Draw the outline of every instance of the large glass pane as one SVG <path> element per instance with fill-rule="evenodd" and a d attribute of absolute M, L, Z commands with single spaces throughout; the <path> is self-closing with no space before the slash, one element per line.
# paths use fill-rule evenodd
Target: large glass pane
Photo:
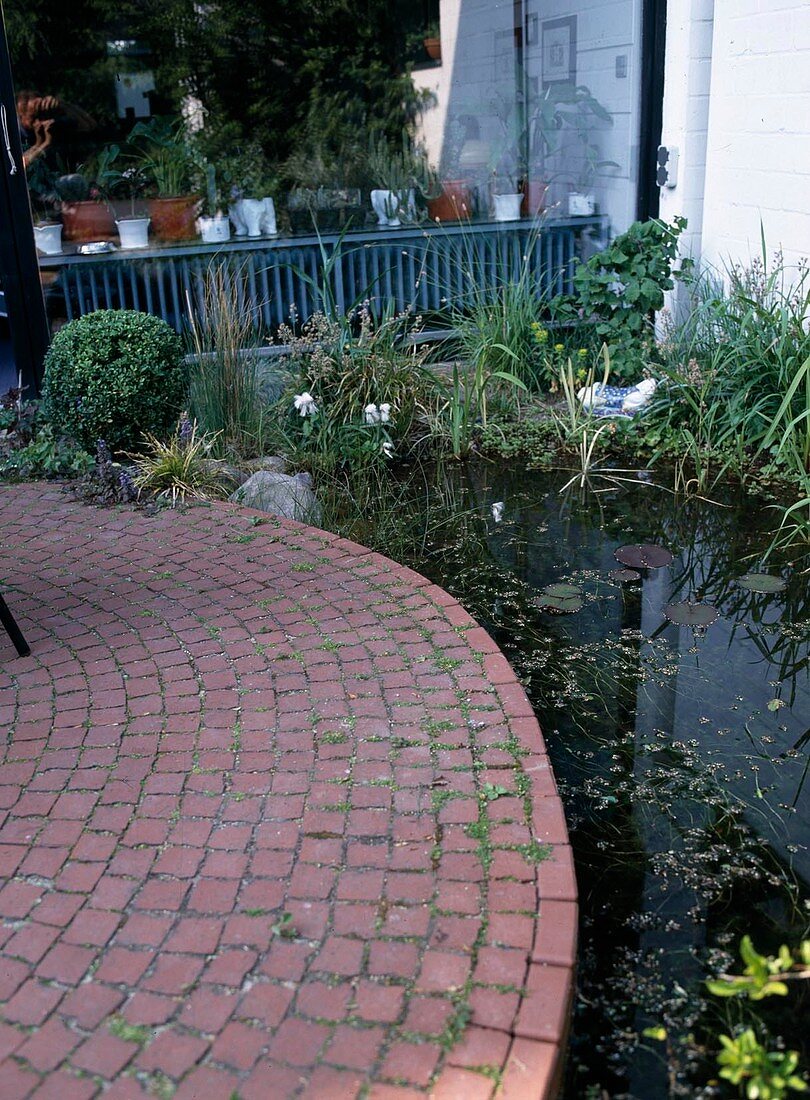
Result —
<path fill-rule="evenodd" d="M 284 0 L 247 5 L 231 0 L 75 0 L 68 19 L 57 0 L 8 0 L 6 16 L 18 89 L 17 112 L 51 325 L 100 306 L 146 308 L 182 329 L 195 307 L 195 279 L 212 254 L 249 258 L 244 284 L 260 327 L 272 330 L 294 305 L 299 312 L 315 305 L 293 267 L 315 274 L 321 257 L 315 231 L 331 246 L 341 232 L 365 242 L 363 258 L 341 264 L 340 291 L 346 304 L 365 292 L 375 300 L 432 309 L 453 294 L 453 264 L 436 262 L 428 275 L 421 242 L 443 233 L 440 249 L 453 256 L 452 222 L 465 226 L 480 254 L 512 235 L 519 249 L 537 224 L 545 245 L 536 253 L 550 292 L 567 288 L 574 257 L 631 222 L 636 202 L 641 0 L 509 0 L 431 0 L 367 5 L 360 19 L 354 6 L 337 0 L 308 5 Z"/>

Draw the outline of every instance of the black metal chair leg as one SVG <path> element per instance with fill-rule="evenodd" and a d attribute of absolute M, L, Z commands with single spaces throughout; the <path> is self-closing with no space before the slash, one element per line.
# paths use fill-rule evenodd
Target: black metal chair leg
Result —
<path fill-rule="evenodd" d="M 0 622 L 8 634 L 20 656 L 26 656 L 30 654 L 30 649 L 16 621 L 1 594 L 0 597 Z"/>

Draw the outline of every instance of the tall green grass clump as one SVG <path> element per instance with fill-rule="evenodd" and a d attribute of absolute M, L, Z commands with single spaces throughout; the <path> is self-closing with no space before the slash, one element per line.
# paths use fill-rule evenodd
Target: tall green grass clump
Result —
<path fill-rule="evenodd" d="M 215 447 L 218 453 L 252 458 L 262 453 L 266 402 L 263 392 L 258 348 L 259 340 L 248 296 L 241 293 L 240 272 L 224 263 L 215 263 L 204 274 L 200 304 L 197 311 L 191 311 L 191 361 L 189 383 L 189 412 L 198 422 L 203 432 L 216 437 Z"/>
<path fill-rule="evenodd" d="M 795 486 L 796 499 L 789 507 L 789 520 L 807 538 L 810 534 L 810 272 L 805 264 L 789 268 L 779 252 L 770 261 L 763 241 L 762 254 L 748 266 L 730 265 L 723 273 L 707 270 L 695 280 L 691 293 L 691 309 L 683 324 L 673 329 L 664 343 L 663 384 L 650 414 L 661 429 L 663 438 L 678 446 L 679 437 L 688 438 L 691 448 L 719 458 L 723 469 L 744 479 L 775 480 Z"/>
<path fill-rule="evenodd" d="M 503 381 L 504 373 L 518 378 L 525 389 L 535 391 L 548 386 L 551 378 L 546 376 L 545 349 L 537 336 L 540 318 L 546 304 L 546 297 L 541 278 L 534 269 L 533 256 L 538 243 L 540 226 L 536 225 L 518 254 L 496 242 L 494 253 L 480 251 L 477 239 L 461 237 L 458 256 L 459 290 L 448 304 L 449 321 L 453 334 L 449 344 L 454 355 L 471 366 L 480 374 L 484 370 L 490 377 Z M 514 394 L 502 386 L 504 403 L 508 406 Z"/>

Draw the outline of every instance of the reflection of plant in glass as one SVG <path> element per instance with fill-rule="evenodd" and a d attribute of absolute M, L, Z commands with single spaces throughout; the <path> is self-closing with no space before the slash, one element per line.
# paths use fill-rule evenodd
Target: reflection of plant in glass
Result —
<path fill-rule="evenodd" d="M 189 187 L 193 161 L 188 145 L 184 124 L 172 118 L 153 117 L 148 123 L 138 122 L 131 132 L 128 139 L 133 149 L 131 159 L 155 189 L 157 197 L 175 197 L 186 193 Z"/>
<path fill-rule="evenodd" d="M 599 125 L 612 126 L 612 116 L 586 86 L 555 82 L 530 104 L 528 129 L 529 147 L 529 169 L 535 173 L 548 175 L 549 159 L 567 160 L 567 153 L 571 152 L 581 164 L 572 181 L 579 190 L 590 188 L 597 170 L 606 167 L 619 167 L 615 162 L 602 159 L 599 147 L 592 136 Z M 558 164 L 558 170 L 568 171 L 570 164 Z M 573 149 L 568 148 L 573 137 Z"/>

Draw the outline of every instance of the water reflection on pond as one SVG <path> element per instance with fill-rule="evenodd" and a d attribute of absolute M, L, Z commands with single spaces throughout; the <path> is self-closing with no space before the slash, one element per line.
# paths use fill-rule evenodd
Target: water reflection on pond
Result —
<path fill-rule="evenodd" d="M 729 1026 L 702 994 L 707 972 L 730 964 L 741 934 L 750 931 L 763 951 L 806 936 L 810 851 L 808 589 L 801 562 L 768 561 L 766 571 L 789 580 L 783 592 L 756 593 L 739 586 L 739 577 L 758 568 L 772 536 L 769 513 L 745 499 L 683 502 L 643 480 L 608 493 L 559 493 L 565 476 L 505 472 L 491 466 L 439 478 L 424 498 L 430 536 L 391 550 L 447 587 L 496 637 L 522 678 L 540 718 L 565 804 L 577 861 L 582 913 L 579 987 L 566 1095 L 650 1099 L 669 1096 L 725 1095 L 699 1091 L 709 1072 L 700 1062 L 700 1037 Z M 611 580 L 617 547 L 638 542 L 663 544 L 675 555 L 670 566 L 644 571 L 636 583 Z M 800 1024 L 807 996 L 767 1007 L 768 1024 L 796 1050 L 807 1041 Z M 574 614 L 554 614 L 538 608 L 540 590 L 561 581 L 581 587 L 583 607 Z M 687 600 L 712 604 L 720 616 L 706 629 L 667 622 L 665 606 Z M 664 1022 L 670 1031 L 667 1045 L 640 1038 L 643 1028 Z"/>

